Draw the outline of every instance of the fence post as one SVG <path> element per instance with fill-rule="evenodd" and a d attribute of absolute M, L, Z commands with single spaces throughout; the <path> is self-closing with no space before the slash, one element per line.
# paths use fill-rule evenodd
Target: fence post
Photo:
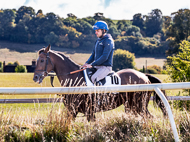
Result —
<path fill-rule="evenodd" d="M 161 99 L 164 104 L 164 105 L 166 108 L 166 110 L 168 114 L 169 118 L 173 133 L 175 141 L 175 142 L 179 142 L 179 138 L 176 127 L 172 112 L 169 104 L 166 98 L 162 92 L 158 87 L 155 87 L 154 89 L 155 91 Z"/>

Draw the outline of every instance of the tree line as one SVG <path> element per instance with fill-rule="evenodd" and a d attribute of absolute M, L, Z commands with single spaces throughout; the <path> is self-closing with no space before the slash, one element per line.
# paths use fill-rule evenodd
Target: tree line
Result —
<path fill-rule="evenodd" d="M 171 16 L 163 16 L 161 10 L 155 9 L 146 15 L 143 15 L 140 13 L 135 14 L 131 20 L 112 20 L 103 16 L 103 13 L 95 13 L 95 15 L 84 18 L 78 18 L 73 13 L 69 13 L 67 18 L 60 17 L 52 12 L 46 14 L 45 15 L 41 9 L 36 12 L 32 7 L 22 6 L 17 10 L 15 9 L 0 9 L 0 40 L 5 40 L 13 42 L 26 43 L 30 44 L 49 43 L 55 46 L 69 48 L 74 48 L 89 49 L 93 48 L 96 37 L 93 30 L 92 31 L 92 26 L 99 20 L 103 20 L 107 22 L 109 27 L 109 33 L 111 33 L 115 41 L 115 45 L 116 49 L 120 49 L 127 50 L 133 53 L 138 56 L 149 55 L 165 55 L 166 50 L 168 54 L 172 54 L 178 51 L 179 41 L 185 39 L 189 39 L 189 24 L 190 20 L 189 16 L 190 10 L 186 9 L 182 9 L 178 11 L 171 14 Z"/>

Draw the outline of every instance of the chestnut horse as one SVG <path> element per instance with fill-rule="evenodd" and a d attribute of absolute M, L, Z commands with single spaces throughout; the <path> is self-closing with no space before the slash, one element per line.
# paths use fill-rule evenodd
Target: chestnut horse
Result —
<path fill-rule="evenodd" d="M 95 113 L 101 111 L 105 111 L 113 109 L 123 104 L 125 107 L 125 112 L 131 111 L 142 116 L 152 116 L 147 109 L 150 98 L 152 92 L 148 91 L 142 92 L 118 92 L 118 94 L 114 93 L 100 94 L 102 93 L 84 94 L 70 94 L 62 95 L 64 104 L 70 114 L 75 118 L 79 112 L 84 113 L 88 121 L 95 120 Z M 33 80 L 36 82 L 41 83 L 43 79 L 47 76 L 50 71 L 54 71 L 56 74 L 60 83 L 62 87 L 82 86 L 86 85 L 84 76 L 83 72 L 76 73 L 71 75 L 70 72 L 80 69 L 80 65 L 77 64 L 68 57 L 61 53 L 51 50 L 50 44 L 46 49 L 45 47 L 39 50 L 39 54 Z M 147 76 L 142 73 L 132 69 L 124 69 L 117 72 L 121 79 L 121 85 L 134 84 L 149 84 L 151 83 Z M 158 101 L 156 101 L 159 105 L 164 113 L 164 106 Z M 159 97 L 156 98 L 159 99 Z"/>

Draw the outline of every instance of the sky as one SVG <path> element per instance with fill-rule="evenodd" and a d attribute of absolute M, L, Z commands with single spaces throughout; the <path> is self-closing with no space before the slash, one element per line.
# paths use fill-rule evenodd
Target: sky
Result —
<path fill-rule="evenodd" d="M 154 9 L 160 9 L 162 12 L 163 16 L 170 16 L 171 14 L 172 13 L 185 8 L 190 9 L 190 0 L 136 0 L 0 0 L 0 9 L 17 9 L 17 10 L 22 6 L 29 6 L 36 10 L 34 11 L 36 12 L 40 9 L 42 10 L 44 15 L 45 14 L 51 12 L 63 18 L 67 18 L 67 14 L 69 13 L 73 13 L 75 15 L 79 18 L 84 18 L 90 16 L 94 16 L 95 13 L 99 12 L 103 13 L 106 18 L 109 18 L 113 20 L 129 20 L 133 19 L 133 15 L 140 13 L 143 15 L 147 15 Z"/>

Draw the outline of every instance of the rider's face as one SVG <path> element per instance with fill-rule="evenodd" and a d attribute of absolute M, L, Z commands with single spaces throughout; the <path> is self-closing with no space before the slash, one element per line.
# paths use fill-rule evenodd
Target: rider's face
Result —
<path fill-rule="evenodd" d="M 95 29 L 95 33 L 98 38 L 102 36 L 102 30 L 100 29 L 96 30 Z"/>

